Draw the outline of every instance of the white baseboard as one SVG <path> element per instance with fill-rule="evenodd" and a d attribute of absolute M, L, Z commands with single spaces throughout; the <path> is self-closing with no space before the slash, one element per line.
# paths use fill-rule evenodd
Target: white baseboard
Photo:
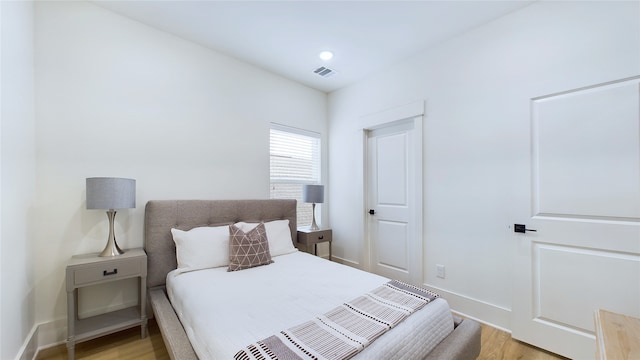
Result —
<path fill-rule="evenodd" d="M 352 260 L 346 259 L 332 255 L 332 261 L 345 265 L 347 265 L 358 269 L 362 269 L 361 268 L 360 264 Z"/>
<path fill-rule="evenodd" d="M 37 342 L 38 334 L 38 326 L 34 325 L 18 352 L 15 359 L 18 360 L 33 360 L 36 358 L 38 346 Z"/>
<path fill-rule="evenodd" d="M 23 345 L 19 350 L 15 360 L 35 360 L 39 351 L 44 349 L 64 343 L 66 340 L 66 318 L 63 318 L 48 322 L 34 325 L 34 326 L 25 340 Z"/>
<path fill-rule="evenodd" d="M 437 287 L 427 284 L 422 284 L 427 288 L 439 294 L 448 301 L 449 305 L 453 312 L 464 317 L 472 319 L 484 324 L 491 326 L 506 332 L 511 333 L 511 310 L 506 308 L 502 307 Z M 352 260 L 342 258 L 336 256 L 332 256 L 332 260 L 336 262 L 356 268 L 361 269 L 360 264 Z"/>
<path fill-rule="evenodd" d="M 509 309 L 492 304 L 439 288 L 428 284 L 424 284 L 425 287 L 441 295 L 448 303 L 453 312 L 464 317 L 472 319 L 506 332 L 511 333 L 511 310 Z"/>
<path fill-rule="evenodd" d="M 61 318 L 48 322 L 39 324 L 38 347 L 39 351 L 41 349 L 47 348 L 61 344 L 66 341 L 67 333 L 67 322 L 66 318 Z"/>

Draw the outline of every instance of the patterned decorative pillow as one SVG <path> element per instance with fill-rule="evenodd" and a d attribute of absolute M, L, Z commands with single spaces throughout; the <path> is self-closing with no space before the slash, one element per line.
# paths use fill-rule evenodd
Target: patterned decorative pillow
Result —
<path fill-rule="evenodd" d="M 269 249 L 269 245 L 264 224 L 260 224 L 246 233 L 241 229 L 233 224 L 229 226 L 230 233 L 229 252 L 229 266 L 228 271 L 232 271 L 241 270 L 249 268 L 273 263 Z"/>
<path fill-rule="evenodd" d="M 293 244 L 292 237 L 289 225 L 289 220 L 277 220 L 264 222 L 267 238 L 269 243 L 269 247 L 272 258 L 280 255 L 289 254 L 298 251 Z M 248 232 L 260 223 L 239 222 L 234 224 L 245 232 Z"/>

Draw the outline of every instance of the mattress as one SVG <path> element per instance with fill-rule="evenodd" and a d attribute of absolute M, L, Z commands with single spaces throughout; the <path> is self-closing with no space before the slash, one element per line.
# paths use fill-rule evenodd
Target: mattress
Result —
<path fill-rule="evenodd" d="M 248 345 L 320 315 L 387 282 L 389 279 L 329 261 L 301 252 L 273 257 L 274 264 L 228 273 L 226 267 L 189 271 L 174 270 L 167 275 L 167 293 L 198 357 L 202 359 L 232 359 L 234 354 Z M 370 345 L 357 355 L 355 359 L 411 359 L 422 358 L 453 330 L 453 319 L 447 302 L 443 298 L 438 298 L 406 319 Z"/>

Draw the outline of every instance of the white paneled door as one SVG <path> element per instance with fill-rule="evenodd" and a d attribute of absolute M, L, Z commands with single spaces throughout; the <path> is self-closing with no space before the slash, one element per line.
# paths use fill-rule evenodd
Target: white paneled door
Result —
<path fill-rule="evenodd" d="M 416 207 L 421 206 L 420 191 L 416 191 L 416 187 L 422 185 L 416 174 L 416 157 L 420 155 L 421 147 L 413 118 L 381 126 L 367 132 L 367 158 L 368 228 L 371 271 L 386 277 L 417 284 L 421 284 L 422 268 L 422 239 Z"/>
<path fill-rule="evenodd" d="M 633 78 L 533 99 L 531 105 L 531 162 L 530 211 L 521 221 L 530 231 L 513 234 L 516 242 L 514 298 L 512 312 L 513 337 L 574 359 L 594 359 L 596 350 L 594 338 L 594 311 L 599 308 L 640 317 L 640 78 Z"/>

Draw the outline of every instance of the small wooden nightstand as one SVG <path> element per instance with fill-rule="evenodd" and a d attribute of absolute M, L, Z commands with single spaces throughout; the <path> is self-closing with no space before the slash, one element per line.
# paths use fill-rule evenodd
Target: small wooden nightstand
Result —
<path fill-rule="evenodd" d="M 140 325 L 142 338 L 146 337 L 147 324 L 146 309 L 146 290 L 147 258 L 146 254 L 142 248 L 128 250 L 122 255 L 114 257 L 99 257 L 97 253 L 73 256 L 66 267 L 66 278 L 68 330 L 67 346 L 69 359 L 73 360 L 75 356 L 75 343 L 84 341 L 122 330 Z M 83 319 L 78 319 L 78 288 L 131 278 L 139 277 L 139 305 Z"/>
<path fill-rule="evenodd" d="M 306 246 L 307 253 L 309 250 L 309 246 L 312 245 L 314 246 L 314 255 L 317 255 L 317 244 L 324 242 L 329 242 L 329 260 L 331 260 L 332 254 L 332 229 L 325 229 L 313 230 L 306 228 L 297 228 L 297 241 L 298 243 Z"/>

